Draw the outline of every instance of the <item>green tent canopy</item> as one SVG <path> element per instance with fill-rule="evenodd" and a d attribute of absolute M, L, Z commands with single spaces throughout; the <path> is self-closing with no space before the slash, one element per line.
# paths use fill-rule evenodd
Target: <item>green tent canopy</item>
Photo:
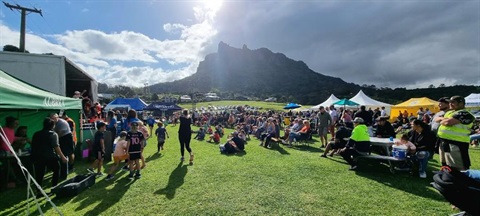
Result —
<path fill-rule="evenodd" d="M 60 96 L 40 89 L 15 78 L 0 70 L 0 109 L 31 109 L 42 110 L 46 109 L 53 110 L 58 110 L 81 109 L 81 100 Z"/>
<path fill-rule="evenodd" d="M 20 126 L 28 126 L 27 135 L 31 138 L 34 132 L 42 129 L 42 122 L 50 113 L 54 112 L 58 113 L 62 110 L 66 112 L 68 116 L 75 121 L 77 128 L 77 136 L 80 142 L 79 131 L 80 126 L 79 122 L 82 106 L 81 100 L 60 96 L 35 87 L 7 74 L 4 71 L 0 70 L 0 127 L 4 126 L 5 122 L 5 117 L 12 116 L 19 119 Z"/>

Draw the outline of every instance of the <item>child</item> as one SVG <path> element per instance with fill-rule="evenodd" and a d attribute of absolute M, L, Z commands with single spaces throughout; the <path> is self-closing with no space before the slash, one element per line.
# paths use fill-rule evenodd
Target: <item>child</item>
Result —
<path fill-rule="evenodd" d="M 407 154 L 414 155 L 416 151 L 416 146 L 412 143 L 409 140 L 409 138 L 407 134 L 403 134 L 400 140 L 395 142 L 396 147 L 397 146 L 404 145 L 407 147 Z"/>
<path fill-rule="evenodd" d="M 147 128 L 143 123 L 144 122 L 139 121 L 138 124 L 138 131 L 139 131 L 143 134 L 144 140 L 142 150 L 141 161 L 142 165 L 141 168 L 142 170 L 145 166 L 146 165 L 145 160 L 143 156 L 143 150 L 145 146 L 146 148 L 147 143 L 147 139 L 151 138 Z"/>
<path fill-rule="evenodd" d="M 160 153 L 160 150 L 163 150 L 164 142 L 165 144 L 166 137 L 169 138 L 169 136 L 166 130 L 163 126 L 163 124 L 162 122 L 158 122 L 158 127 L 155 132 L 155 134 L 157 137 L 157 143 L 158 141 L 157 148 L 157 153 Z"/>
<path fill-rule="evenodd" d="M 106 180 L 110 180 L 114 178 L 114 173 L 118 166 L 120 162 L 120 161 L 128 159 L 128 156 L 127 151 L 128 153 L 127 145 L 127 141 L 125 140 L 128 132 L 122 131 L 119 136 L 114 142 L 115 149 L 114 150 L 113 156 L 114 160 L 114 164 L 110 169 L 106 178 Z"/>
<path fill-rule="evenodd" d="M 132 122 L 131 125 L 131 129 L 127 134 L 126 138 L 127 142 L 127 146 L 129 157 L 129 167 L 130 173 L 127 178 L 133 179 L 134 175 L 134 168 L 136 171 L 135 178 L 139 179 L 141 177 L 140 170 L 140 161 L 139 161 L 142 157 L 142 152 L 143 148 L 144 138 L 142 133 L 138 131 L 138 122 Z"/>
<path fill-rule="evenodd" d="M 199 140 L 200 141 L 204 140 L 205 138 L 205 130 L 203 128 L 199 128 L 199 130 L 194 138 L 195 139 Z"/>
<path fill-rule="evenodd" d="M 212 141 L 212 138 L 214 143 L 219 143 L 220 141 L 220 136 L 218 132 L 219 131 L 215 131 L 213 135 L 210 135 L 210 139 L 207 141 L 210 142 Z"/>
<path fill-rule="evenodd" d="M 95 173 L 94 169 L 96 168 L 97 170 L 97 176 L 101 176 L 103 175 L 101 172 L 101 168 L 103 164 L 103 159 L 105 151 L 104 138 L 104 132 L 106 129 L 106 124 L 102 122 L 97 122 L 97 132 L 95 133 L 93 146 L 92 147 L 93 152 L 95 156 L 95 161 L 92 163 L 91 168 L 86 169 L 91 173 Z"/>

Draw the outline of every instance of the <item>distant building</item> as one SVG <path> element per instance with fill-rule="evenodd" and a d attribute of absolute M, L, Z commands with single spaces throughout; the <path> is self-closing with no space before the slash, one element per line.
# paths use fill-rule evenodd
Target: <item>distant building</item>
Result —
<path fill-rule="evenodd" d="M 205 96 L 205 100 L 208 101 L 213 101 L 220 100 L 220 96 L 219 98 L 216 93 L 206 93 Z"/>
<path fill-rule="evenodd" d="M 186 95 L 182 95 L 180 98 L 180 102 L 191 102 L 191 100 L 192 100 L 190 96 Z"/>
<path fill-rule="evenodd" d="M 177 103 L 178 99 L 177 97 L 170 96 L 166 96 L 164 97 L 160 100 L 161 102 L 170 103 Z"/>

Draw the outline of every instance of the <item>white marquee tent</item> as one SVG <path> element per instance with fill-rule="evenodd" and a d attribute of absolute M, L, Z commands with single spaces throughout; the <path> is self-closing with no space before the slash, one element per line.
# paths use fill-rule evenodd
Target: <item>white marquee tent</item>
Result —
<path fill-rule="evenodd" d="M 465 106 L 468 107 L 476 107 L 480 106 L 480 93 L 472 93 L 466 97 L 465 98 Z"/>
<path fill-rule="evenodd" d="M 386 113 L 389 114 L 392 106 L 391 104 L 384 103 L 373 99 L 369 97 L 361 90 L 354 96 L 350 100 L 357 103 L 361 105 L 364 105 L 367 109 L 370 108 L 374 109 L 378 107 L 385 107 Z"/>
<path fill-rule="evenodd" d="M 318 110 L 320 106 L 327 107 L 328 107 L 334 103 L 340 100 L 341 99 L 338 99 L 335 95 L 331 94 L 329 98 L 325 101 L 321 103 L 310 108 L 310 110 Z"/>

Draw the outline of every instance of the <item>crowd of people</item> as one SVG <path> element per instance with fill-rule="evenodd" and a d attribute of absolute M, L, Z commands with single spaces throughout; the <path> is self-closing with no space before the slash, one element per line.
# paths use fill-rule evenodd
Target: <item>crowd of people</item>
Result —
<path fill-rule="evenodd" d="M 272 140 L 279 140 L 290 148 L 294 142 L 311 139 L 313 134 L 318 135 L 323 150 L 322 157 L 333 156 L 337 154 L 344 158 L 350 166 L 350 171 L 358 168 L 357 156 L 368 154 L 376 150 L 370 144 L 370 137 L 389 138 L 402 137 L 394 144 L 406 146 L 408 154 L 417 165 L 419 177 L 427 178 L 426 170 L 428 161 L 435 152 L 439 154 L 441 163 L 462 170 L 467 170 L 471 166 L 468 151 L 469 144 L 480 138 L 480 129 L 473 127 L 475 119 L 471 113 L 465 109 L 465 99 L 459 96 L 449 98 L 445 97 L 438 100 L 439 113 L 432 113 L 427 109 L 420 109 L 415 116 L 400 112 L 396 122 L 390 123 L 384 107 L 367 110 L 365 106 L 360 106 L 360 110 L 353 110 L 331 106 L 302 112 L 289 112 L 263 111 L 250 109 L 246 106 L 238 106 L 233 109 L 218 110 L 214 112 L 182 111 L 162 119 L 150 116 L 144 121 L 138 119 L 136 110 L 130 110 L 126 113 L 108 111 L 104 122 L 97 119 L 95 123 L 97 130 L 92 142 L 91 153 L 95 159 L 88 171 L 101 177 L 106 145 L 113 147 L 113 164 L 107 173 L 107 180 L 112 179 L 123 160 L 123 169 L 130 171 L 128 178 L 141 178 L 141 171 L 146 165 L 143 154 L 148 139 L 155 135 L 157 140 L 157 154 L 164 150 L 164 145 L 169 136 L 165 126 L 180 124 L 178 132 L 180 147 L 180 161 L 185 161 L 185 149 L 188 153 L 188 163 L 193 166 L 194 154 L 190 144 L 192 134 L 196 134 L 195 139 L 219 144 L 220 151 L 226 155 L 245 151 L 245 145 L 254 138 L 258 139 L 261 147 L 272 148 Z M 26 127 L 19 127 L 18 119 L 7 117 L 3 131 L 14 148 L 24 148 L 27 143 L 31 143 L 32 159 L 35 163 L 36 179 L 41 185 L 46 167 L 53 171 L 52 186 L 57 185 L 60 179 L 65 179 L 69 169 L 73 169 L 74 161 L 74 150 L 77 141 L 74 122 L 64 112 L 60 115 L 53 113 L 43 122 L 43 129 L 35 133 L 31 141 L 26 135 Z M 105 142 L 105 131 L 109 131 L 113 139 L 109 144 Z M 2 142 L 0 153 L 9 151 Z M 233 133 L 225 134 L 225 128 L 233 129 Z M 221 138 L 227 135 L 227 141 L 221 144 Z M 192 130 L 192 125 L 197 126 L 198 130 Z M 156 123 L 158 129 L 152 131 Z M 13 131 L 18 127 L 17 132 Z"/>

